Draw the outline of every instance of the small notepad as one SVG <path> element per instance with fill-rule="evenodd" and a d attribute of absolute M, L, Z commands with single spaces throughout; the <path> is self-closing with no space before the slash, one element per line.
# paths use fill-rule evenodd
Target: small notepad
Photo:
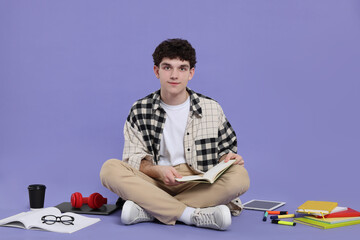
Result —
<path fill-rule="evenodd" d="M 302 213 L 308 213 L 316 215 L 321 215 L 328 214 L 334 209 L 337 207 L 338 203 L 334 202 L 320 201 L 306 201 L 305 203 L 298 207 L 296 211 Z"/>

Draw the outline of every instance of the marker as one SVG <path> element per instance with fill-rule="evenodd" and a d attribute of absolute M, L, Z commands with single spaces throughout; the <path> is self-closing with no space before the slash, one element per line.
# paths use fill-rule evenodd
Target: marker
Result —
<path fill-rule="evenodd" d="M 268 213 L 266 211 L 264 212 L 263 221 L 267 221 L 267 219 Z"/>
<path fill-rule="evenodd" d="M 269 215 L 281 215 L 288 214 L 288 211 L 267 211 Z"/>
<path fill-rule="evenodd" d="M 288 215 L 283 215 L 271 216 L 270 219 L 277 219 L 290 218 L 294 218 L 295 216 L 295 214 L 286 214 Z"/>
<path fill-rule="evenodd" d="M 295 218 L 307 216 L 309 214 L 289 214 L 287 215 L 283 215 L 271 216 L 270 219 L 276 219 L 291 218 Z"/>
<path fill-rule="evenodd" d="M 276 224 L 285 225 L 292 226 L 296 226 L 296 223 L 294 222 L 283 221 L 277 220 L 272 220 L 271 223 Z"/>

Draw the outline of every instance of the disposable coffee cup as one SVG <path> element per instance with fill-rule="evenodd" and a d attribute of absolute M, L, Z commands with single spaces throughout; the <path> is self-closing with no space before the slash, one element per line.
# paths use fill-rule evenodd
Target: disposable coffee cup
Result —
<path fill-rule="evenodd" d="M 46 186 L 42 184 L 33 184 L 28 186 L 29 196 L 30 204 L 30 208 L 33 209 L 39 209 L 44 207 L 44 203 L 45 193 Z"/>

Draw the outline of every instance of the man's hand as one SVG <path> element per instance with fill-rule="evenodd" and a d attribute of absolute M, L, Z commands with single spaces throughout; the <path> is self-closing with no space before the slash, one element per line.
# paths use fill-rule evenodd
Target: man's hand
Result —
<path fill-rule="evenodd" d="M 166 185 L 173 186 L 181 184 L 174 179 L 183 177 L 176 171 L 176 169 L 171 166 L 165 166 L 153 165 L 150 161 L 143 159 L 140 166 L 140 171 L 153 178 L 158 179 L 164 182 Z"/>
<path fill-rule="evenodd" d="M 155 166 L 157 169 L 159 175 L 159 179 L 163 181 L 166 185 L 173 186 L 181 184 L 174 179 L 183 177 L 176 171 L 176 169 L 170 166 Z"/>
<path fill-rule="evenodd" d="M 229 152 L 229 153 L 221 157 L 220 161 L 224 160 L 224 162 L 227 162 L 232 159 L 236 159 L 235 163 L 234 164 L 240 165 L 244 166 L 244 162 L 243 158 L 239 155 L 232 152 Z"/>

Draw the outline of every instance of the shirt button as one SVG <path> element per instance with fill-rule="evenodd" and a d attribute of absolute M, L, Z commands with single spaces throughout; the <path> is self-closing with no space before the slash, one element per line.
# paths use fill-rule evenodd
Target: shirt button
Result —
<path fill-rule="evenodd" d="M 187 132 L 187 135 L 189 135 L 189 132 Z"/>
<path fill-rule="evenodd" d="M 190 151 L 190 148 L 186 149 L 189 151 Z"/>

